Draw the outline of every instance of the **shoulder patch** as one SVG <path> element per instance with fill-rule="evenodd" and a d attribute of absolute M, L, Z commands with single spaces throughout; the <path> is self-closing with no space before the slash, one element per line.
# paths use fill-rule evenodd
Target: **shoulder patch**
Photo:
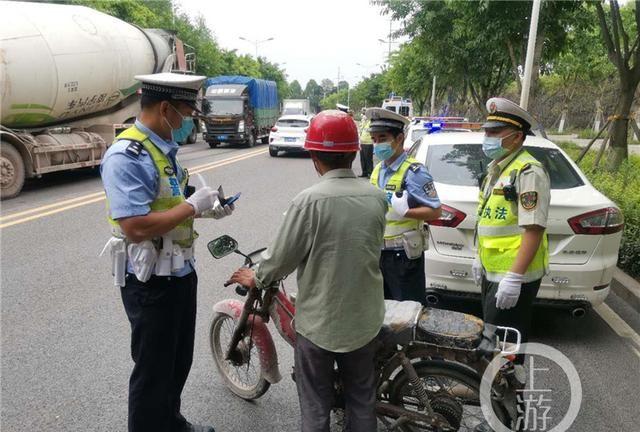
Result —
<path fill-rule="evenodd" d="M 143 149 L 143 146 L 141 142 L 137 141 L 131 141 L 129 145 L 127 146 L 126 151 L 131 154 L 132 154 L 137 157 L 139 156 Z"/>
<path fill-rule="evenodd" d="M 423 189 L 426 195 L 430 198 L 436 198 L 438 195 L 433 181 L 429 181 L 423 185 Z"/>
<path fill-rule="evenodd" d="M 416 172 L 421 168 L 419 167 L 423 164 L 417 163 L 412 163 L 409 167 L 410 170 L 415 173 Z"/>
<path fill-rule="evenodd" d="M 531 191 L 529 192 L 525 192 L 520 195 L 520 202 L 523 209 L 528 210 L 532 210 L 536 208 L 538 200 L 538 193 L 535 191 Z"/>

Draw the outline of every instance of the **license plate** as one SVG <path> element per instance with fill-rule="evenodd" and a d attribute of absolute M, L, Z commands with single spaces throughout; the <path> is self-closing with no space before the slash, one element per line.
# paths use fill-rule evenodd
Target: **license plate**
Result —
<path fill-rule="evenodd" d="M 228 139 L 228 135 L 218 135 L 217 138 L 219 140 L 224 140 Z"/>
<path fill-rule="evenodd" d="M 285 137 L 284 140 L 286 142 L 295 142 L 298 140 L 294 137 Z"/>

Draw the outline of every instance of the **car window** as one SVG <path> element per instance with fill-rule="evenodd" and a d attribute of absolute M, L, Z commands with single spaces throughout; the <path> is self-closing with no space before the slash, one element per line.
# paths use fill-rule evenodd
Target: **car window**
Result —
<path fill-rule="evenodd" d="M 452 144 L 450 145 L 434 145 L 429 147 L 425 163 L 428 170 L 436 182 L 464 186 L 478 186 L 480 180 L 483 176 L 490 161 L 484 154 L 480 144 Z M 526 146 L 526 150 L 543 164 L 549 173 L 552 189 L 568 189 L 584 185 L 580 177 L 561 152 L 556 149 Z M 419 146 L 415 145 L 411 150 L 413 157 L 417 154 Z"/>
<path fill-rule="evenodd" d="M 277 121 L 277 126 L 284 127 L 300 128 L 304 128 L 308 126 L 309 122 L 305 120 L 293 119 L 281 119 Z"/>
<path fill-rule="evenodd" d="M 584 185 L 584 183 L 578 174 L 568 162 L 565 156 L 559 150 L 539 147 L 532 147 L 526 146 L 527 151 L 534 157 L 543 164 L 550 176 L 551 184 L 551 189 L 568 189 Z"/>

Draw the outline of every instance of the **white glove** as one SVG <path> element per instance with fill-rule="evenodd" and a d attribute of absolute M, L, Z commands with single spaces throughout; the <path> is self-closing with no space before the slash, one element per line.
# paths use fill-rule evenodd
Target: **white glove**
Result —
<path fill-rule="evenodd" d="M 223 218 L 232 214 L 235 208 L 233 204 L 227 205 L 222 206 L 219 200 L 216 200 L 213 208 L 204 211 L 201 215 L 202 218 L 210 218 L 219 219 Z"/>
<path fill-rule="evenodd" d="M 204 186 L 196 190 L 190 197 L 186 199 L 186 202 L 191 205 L 194 209 L 196 215 L 199 215 L 206 210 L 213 208 L 217 200 L 218 196 L 218 191 L 211 188 L 207 186 Z"/>
<path fill-rule="evenodd" d="M 480 260 L 478 256 L 477 255 L 473 262 L 472 267 L 472 276 L 474 281 L 477 286 L 481 286 L 483 273 L 483 267 Z"/>
<path fill-rule="evenodd" d="M 509 309 L 514 307 L 517 303 L 521 290 L 523 279 L 523 275 L 511 272 L 507 272 L 503 278 L 499 283 L 498 290 L 496 294 L 496 307 L 499 309 Z"/>
<path fill-rule="evenodd" d="M 408 197 L 408 193 L 405 189 L 399 199 L 395 193 L 392 195 L 391 202 L 393 210 L 400 216 L 404 217 L 409 210 Z"/>

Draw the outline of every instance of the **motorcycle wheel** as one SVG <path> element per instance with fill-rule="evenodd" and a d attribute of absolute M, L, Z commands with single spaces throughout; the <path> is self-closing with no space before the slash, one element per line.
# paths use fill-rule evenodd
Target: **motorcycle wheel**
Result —
<path fill-rule="evenodd" d="M 452 362 L 441 360 L 424 360 L 413 364 L 413 365 L 429 396 L 433 410 L 448 421 L 451 427 L 450 431 L 463 432 L 473 432 L 477 426 L 485 421 L 480 404 L 479 394 L 481 378 L 463 366 Z M 389 402 L 409 410 L 421 411 L 419 401 L 412 389 L 408 377 L 402 369 L 392 381 L 389 393 Z M 511 423 L 505 409 L 494 401 L 493 410 L 500 421 L 508 427 Z M 429 425 L 417 426 L 403 426 L 404 430 L 414 432 L 433 430 Z"/>
<path fill-rule="evenodd" d="M 239 350 L 242 355 L 242 364 L 236 364 L 224 358 L 235 328 L 237 320 L 228 314 L 216 313 L 210 327 L 210 346 L 214 361 L 219 372 L 228 388 L 237 396 L 246 400 L 253 400 L 262 396 L 269 389 L 270 384 L 262 375 L 262 369 L 259 362 L 258 347 L 250 341 L 248 337 L 239 343 Z"/>

